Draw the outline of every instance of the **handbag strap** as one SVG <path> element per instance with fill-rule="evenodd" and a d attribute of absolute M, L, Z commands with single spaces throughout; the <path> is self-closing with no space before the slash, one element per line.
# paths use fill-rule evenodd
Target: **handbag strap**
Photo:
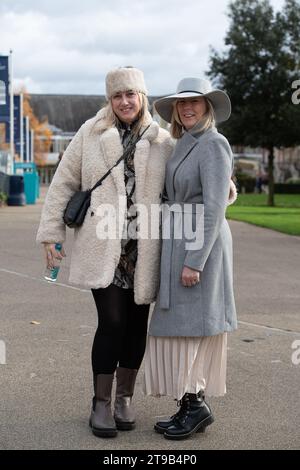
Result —
<path fill-rule="evenodd" d="M 112 171 L 124 158 L 128 156 L 135 147 L 138 141 L 142 138 L 143 134 L 147 131 L 150 126 L 151 125 L 148 125 L 141 134 L 137 136 L 137 137 L 133 142 L 132 144 L 128 145 L 125 149 L 124 153 L 122 155 L 110 169 L 101 177 L 98 181 L 89 191 L 90 193 L 102 184 L 105 179 L 109 176 Z"/>

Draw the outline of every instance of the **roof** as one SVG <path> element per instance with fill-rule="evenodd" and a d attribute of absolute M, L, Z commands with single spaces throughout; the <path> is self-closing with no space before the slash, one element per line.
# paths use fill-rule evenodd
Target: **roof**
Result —
<path fill-rule="evenodd" d="M 106 98 L 102 95 L 65 95 L 43 94 L 30 94 L 30 101 L 34 114 L 40 121 L 48 119 L 49 124 L 58 128 L 65 132 L 70 132 L 75 133 L 85 121 L 93 117 L 106 103 Z M 153 97 L 149 97 L 149 102 L 152 103 L 155 98 Z"/>
<path fill-rule="evenodd" d="M 65 132 L 76 132 L 86 120 L 94 116 L 105 103 L 105 97 L 98 95 L 63 95 L 41 94 L 30 94 L 30 101 L 34 114 L 40 121 L 48 119 L 49 124 L 53 125 Z"/>

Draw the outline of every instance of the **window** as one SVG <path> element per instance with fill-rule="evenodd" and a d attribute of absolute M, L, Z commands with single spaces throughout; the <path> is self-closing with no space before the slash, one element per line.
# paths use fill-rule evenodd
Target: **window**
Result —
<path fill-rule="evenodd" d="M 5 82 L 0 80 L 0 105 L 6 105 L 6 87 Z"/>

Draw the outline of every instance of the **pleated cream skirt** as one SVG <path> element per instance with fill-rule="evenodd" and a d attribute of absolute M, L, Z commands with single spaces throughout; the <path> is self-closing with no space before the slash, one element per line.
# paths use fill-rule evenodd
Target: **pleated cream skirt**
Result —
<path fill-rule="evenodd" d="M 196 393 L 204 389 L 206 396 L 223 396 L 226 392 L 227 339 L 227 333 L 206 337 L 160 337 L 148 336 L 145 357 L 144 390 L 145 395 L 160 396 L 166 395 L 174 398 L 180 400 L 185 393 Z"/>

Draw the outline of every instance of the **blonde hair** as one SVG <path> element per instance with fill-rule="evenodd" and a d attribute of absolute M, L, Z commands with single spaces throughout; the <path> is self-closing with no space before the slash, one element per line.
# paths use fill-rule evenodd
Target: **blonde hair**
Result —
<path fill-rule="evenodd" d="M 142 127 L 148 124 L 147 120 L 148 118 L 147 113 L 148 115 L 148 110 L 149 104 L 147 96 L 143 93 L 137 92 L 140 102 L 141 108 L 139 112 L 138 119 L 133 128 L 133 133 L 137 135 Z M 105 117 L 103 121 L 103 130 L 106 130 L 112 127 L 120 127 L 121 123 L 116 114 L 114 113 L 111 102 L 111 97 L 108 102 L 104 108 L 105 110 Z"/>
<path fill-rule="evenodd" d="M 178 139 L 183 135 L 184 129 L 179 116 L 177 108 L 177 104 L 179 100 L 175 100 L 173 104 L 173 109 L 171 121 L 170 133 L 173 138 Z M 201 121 L 203 125 L 199 130 L 204 131 L 210 128 L 215 126 L 215 118 L 214 111 L 213 107 L 211 103 L 208 99 L 204 97 L 206 104 L 207 109 L 206 113 L 202 116 Z"/>

